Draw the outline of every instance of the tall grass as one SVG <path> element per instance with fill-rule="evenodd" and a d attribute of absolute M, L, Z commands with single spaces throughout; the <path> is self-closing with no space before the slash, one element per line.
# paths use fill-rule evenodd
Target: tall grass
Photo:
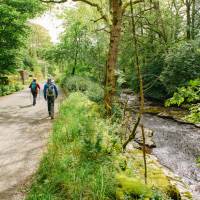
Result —
<path fill-rule="evenodd" d="M 74 92 L 79 91 L 85 94 L 89 97 L 89 99 L 96 102 L 100 102 L 103 100 L 103 96 L 104 92 L 102 87 L 97 83 L 87 78 L 78 76 L 68 76 L 63 79 L 61 84 L 63 88 L 69 91 L 70 92 Z"/>
<path fill-rule="evenodd" d="M 51 136 L 47 152 L 42 161 L 34 183 L 27 197 L 27 200 L 49 200 L 53 199 L 58 200 L 75 199 L 95 199 L 99 200 L 106 199 L 114 199 L 115 195 L 116 187 L 114 178 L 115 170 L 112 160 L 113 160 L 111 152 L 115 147 L 115 142 L 109 134 L 109 128 L 106 124 L 107 122 L 102 119 L 97 112 L 98 106 L 92 102 L 84 95 L 80 93 L 72 93 L 69 97 L 63 104 L 60 109 L 60 113 L 58 118 L 54 124 L 52 136 Z"/>
<path fill-rule="evenodd" d="M 71 94 L 63 103 L 60 109 L 58 117 L 54 123 L 52 134 L 49 143 L 47 152 L 43 158 L 33 183 L 27 196 L 26 200 L 110 200 L 114 199 L 123 200 L 134 199 L 163 200 L 169 198 L 163 198 L 158 189 L 154 190 L 154 186 L 161 186 L 157 184 L 158 180 L 163 179 L 162 185 L 168 186 L 168 180 L 159 173 L 159 177 L 154 177 L 158 170 L 153 165 L 152 179 L 156 179 L 154 184 L 145 185 L 143 182 L 143 168 L 142 159 L 134 149 L 131 154 L 127 154 L 127 159 L 121 152 L 121 145 L 119 139 L 119 128 L 120 124 L 115 123 L 110 120 L 102 118 L 99 110 L 100 106 L 90 100 L 87 95 L 77 92 Z"/>

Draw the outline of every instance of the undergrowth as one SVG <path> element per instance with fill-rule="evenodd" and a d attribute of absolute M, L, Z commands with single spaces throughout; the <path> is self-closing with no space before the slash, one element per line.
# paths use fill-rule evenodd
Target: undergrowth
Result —
<path fill-rule="evenodd" d="M 16 83 L 14 84 L 4 85 L 0 85 L 0 96 L 3 96 L 11 94 L 20 90 L 24 88 L 23 87 L 21 84 Z"/>
<path fill-rule="evenodd" d="M 165 102 L 165 106 L 177 105 L 178 106 L 184 106 L 188 108 L 190 112 L 189 115 L 186 116 L 185 119 L 186 120 L 192 123 L 200 123 L 200 83 L 200 79 L 194 79 L 196 80 L 191 80 L 186 87 L 181 87 L 176 90 L 178 91 L 174 93 L 173 97 L 169 99 Z"/>
<path fill-rule="evenodd" d="M 101 102 L 103 99 L 103 93 L 104 95 L 103 89 L 99 84 L 87 78 L 78 76 L 66 76 L 61 82 L 62 87 L 70 92 L 74 92 L 79 91 L 85 94 L 89 97 L 90 100 L 97 102 Z"/>
<path fill-rule="evenodd" d="M 164 199 L 157 189 L 152 188 L 151 184 L 145 186 L 143 178 L 132 173 L 138 171 L 142 165 L 137 166 L 134 162 L 131 162 L 132 167 L 120 167 L 123 160 L 121 144 L 119 138 L 119 124 L 111 119 L 106 119 L 102 117 L 100 106 L 88 99 L 87 95 L 79 92 L 75 92 L 70 94 L 68 98 L 61 105 L 58 117 L 54 123 L 53 127 L 53 131 L 49 141 L 47 152 L 43 158 L 38 171 L 35 176 L 34 181 L 28 193 L 26 200 L 107 200 L 144 199 L 159 200 Z"/>
<path fill-rule="evenodd" d="M 112 160 L 112 155 L 117 149 L 117 138 L 111 137 L 111 133 L 109 129 L 108 122 L 101 118 L 97 111 L 98 107 L 95 103 L 91 102 L 86 96 L 80 93 L 72 93 L 69 97 L 61 106 L 59 116 L 54 124 L 53 133 L 48 146 L 48 151 L 43 159 L 30 192 L 28 195 L 27 200 L 63 199 L 114 199 L 115 195 L 115 189 L 116 185 L 114 180 L 115 170 Z"/>

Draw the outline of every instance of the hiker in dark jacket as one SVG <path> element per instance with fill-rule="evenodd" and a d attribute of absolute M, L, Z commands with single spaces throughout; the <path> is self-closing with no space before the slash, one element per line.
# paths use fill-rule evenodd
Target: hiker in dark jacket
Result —
<path fill-rule="evenodd" d="M 37 82 L 36 78 L 34 78 L 29 87 L 31 90 L 31 91 L 33 98 L 33 106 L 37 105 L 36 104 L 36 100 L 38 93 L 39 89 L 40 91 L 40 86 Z"/>
<path fill-rule="evenodd" d="M 52 120 L 54 117 L 54 102 L 55 100 L 58 96 L 58 91 L 56 86 L 50 78 L 48 78 L 47 82 L 44 86 L 44 96 L 45 100 L 47 100 L 48 109 L 49 117 L 51 117 Z"/>

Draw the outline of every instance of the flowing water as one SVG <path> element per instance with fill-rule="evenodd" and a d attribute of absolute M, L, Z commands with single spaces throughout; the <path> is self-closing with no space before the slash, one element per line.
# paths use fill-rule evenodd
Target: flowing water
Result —
<path fill-rule="evenodd" d="M 143 118 L 143 123 L 146 128 L 149 128 L 154 131 L 153 139 L 157 147 L 153 149 L 153 154 L 159 159 L 160 163 L 170 169 L 176 174 L 182 177 L 183 181 L 189 185 L 193 195 L 194 195 L 193 199 L 200 200 L 200 167 L 198 167 L 196 161 L 197 157 L 200 157 L 200 128 L 198 128 L 193 125 L 180 123 L 170 119 L 163 118 L 153 115 L 149 114 L 145 114 Z"/>

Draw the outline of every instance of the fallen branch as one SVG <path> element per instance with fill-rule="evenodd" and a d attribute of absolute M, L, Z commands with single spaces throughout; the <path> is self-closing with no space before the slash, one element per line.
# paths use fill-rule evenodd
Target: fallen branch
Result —
<path fill-rule="evenodd" d="M 133 129 L 131 135 L 129 137 L 123 145 L 123 150 L 125 150 L 128 143 L 134 139 L 136 135 L 136 131 L 141 119 L 141 115 L 139 113 L 139 115 Z"/>

